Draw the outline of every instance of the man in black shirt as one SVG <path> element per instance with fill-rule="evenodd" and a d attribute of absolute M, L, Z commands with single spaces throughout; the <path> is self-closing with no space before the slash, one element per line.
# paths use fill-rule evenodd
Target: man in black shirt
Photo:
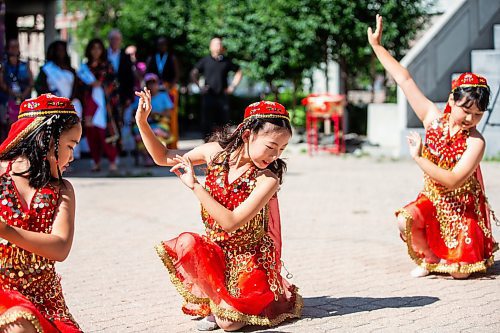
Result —
<path fill-rule="evenodd" d="M 201 121 L 203 134 L 205 138 L 212 132 L 214 126 L 219 127 L 228 124 L 230 119 L 228 95 L 232 94 L 242 78 L 242 72 L 239 66 L 233 63 L 232 60 L 223 55 L 224 50 L 221 37 L 215 37 L 210 42 L 210 55 L 203 58 L 196 64 L 194 69 L 191 72 L 192 81 L 199 86 L 199 78 L 200 74 L 204 76 L 205 80 L 205 85 L 200 88 L 202 93 L 202 106 Z M 228 76 L 229 72 L 235 72 L 234 78 L 228 87 Z"/>

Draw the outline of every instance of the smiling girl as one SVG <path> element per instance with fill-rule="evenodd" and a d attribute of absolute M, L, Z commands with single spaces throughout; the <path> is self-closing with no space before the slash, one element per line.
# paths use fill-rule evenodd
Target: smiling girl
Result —
<path fill-rule="evenodd" d="M 198 325 L 199 330 L 211 330 L 219 327 L 227 331 L 235 331 L 248 324 L 255 325 L 274 326 L 288 318 L 300 317 L 302 300 L 295 286 L 289 284 L 281 275 L 281 234 L 278 204 L 276 194 L 287 166 L 280 156 L 291 136 L 289 114 L 281 104 L 264 101 L 246 107 L 243 121 L 233 133 L 222 132 L 216 134 L 211 142 L 202 145 L 181 156 L 175 151 L 167 150 L 154 135 L 147 122 L 147 117 L 151 109 L 149 91 L 139 92 L 140 101 L 136 116 L 136 120 L 147 149 L 157 164 L 168 166 L 195 195 L 202 205 L 202 217 L 206 231 L 206 236 L 186 232 L 157 246 L 157 251 L 170 274 L 171 280 L 186 302 L 182 310 L 187 314 L 205 317 Z M 204 186 L 197 182 L 192 165 L 207 164 L 208 170 Z"/>

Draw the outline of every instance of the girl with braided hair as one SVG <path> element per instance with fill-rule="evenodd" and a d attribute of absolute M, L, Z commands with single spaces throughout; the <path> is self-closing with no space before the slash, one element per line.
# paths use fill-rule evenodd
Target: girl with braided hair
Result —
<path fill-rule="evenodd" d="M 68 310 L 61 290 L 60 277 L 55 273 L 54 262 L 65 260 L 71 248 L 73 238 L 75 211 L 75 197 L 72 185 L 61 177 L 73 159 L 73 151 L 80 139 L 82 131 L 79 118 L 69 99 L 46 94 L 34 99 L 25 100 L 21 105 L 18 120 L 13 125 L 6 140 L 0 146 L 0 332 L 81 332 Z"/>
<path fill-rule="evenodd" d="M 172 282 L 186 302 L 182 309 L 186 314 L 205 317 L 198 325 L 199 330 L 212 330 L 219 327 L 227 331 L 237 330 L 248 324 L 253 325 L 274 326 L 289 318 L 299 318 L 303 302 L 296 287 L 288 283 L 281 275 L 281 233 L 278 203 L 276 195 L 287 165 L 279 158 L 292 135 L 288 113 L 283 106 L 277 103 L 264 101 L 246 107 L 244 120 L 233 133 L 221 132 L 213 136 L 213 141 L 197 147 L 180 157 L 178 151 L 168 149 L 156 138 L 147 121 L 151 108 L 151 94 L 146 90 L 137 93 L 140 98 L 136 119 L 145 146 L 157 165 L 168 166 L 195 195 L 202 205 L 202 217 L 206 230 L 206 236 L 186 232 L 171 240 L 163 242 L 155 248 L 168 271 Z M 193 171 L 193 165 L 207 164 L 208 169 L 204 187 L 198 182 Z"/>

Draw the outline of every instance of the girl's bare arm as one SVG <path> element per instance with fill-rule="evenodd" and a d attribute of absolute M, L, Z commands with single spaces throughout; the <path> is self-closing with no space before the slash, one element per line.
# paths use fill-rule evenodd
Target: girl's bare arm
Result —
<path fill-rule="evenodd" d="M 423 123 L 425 128 L 435 119 L 440 116 L 440 112 L 434 103 L 427 98 L 418 87 L 407 69 L 402 66 L 381 44 L 383 26 L 382 17 L 377 14 L 377 26 L 374 33 L 370 27 L 367 32 L 369 42 L 373 49 L 377 57 L 387 71 L 392 76 L 404 93 L 408 101 L 418 117 Z"/>

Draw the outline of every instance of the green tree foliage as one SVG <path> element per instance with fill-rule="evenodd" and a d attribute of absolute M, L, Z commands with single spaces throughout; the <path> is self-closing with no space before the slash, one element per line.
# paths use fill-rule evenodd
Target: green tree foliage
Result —
<path fill-rule="evenodd" d="M 84 45 L 91 37 L 105 38 L 110 29 L 116 27 L 122 31 L 125 43 L 138 45 L 138 55 L 144 57 L 152 52 L 157 35 L 165 35 L 170 38 L 183 68 L 183 81 L 187 81 L 189 71 L 197 60 L 208 53 L 209 40 L 216 35 L 223 36 L 228 53 L 242 65 L 246 76 L 269 83 L 274 88 L 285 80 L 290 80 L 296 89 L 300 87 L 301 80 L 310 69 L 332 59 L 340 64 L 344 89 L 354 88 L 360 79 L 373 77 L 375 70 L 372 53 L 366 40 L 366 30 L 369 25 L 374 25 L 376 12 L 385 17 L 384 43 L 398 59 L 403 55 L 410 41 L 425 22 L 425 16 L 429 6 L 429 0 L 272 0 L 112 0 L 101 0 L 85 1 L 69 0 L 68 10 L 84 9 L 86 16 L 77 29 L 77 36 Z"/>

